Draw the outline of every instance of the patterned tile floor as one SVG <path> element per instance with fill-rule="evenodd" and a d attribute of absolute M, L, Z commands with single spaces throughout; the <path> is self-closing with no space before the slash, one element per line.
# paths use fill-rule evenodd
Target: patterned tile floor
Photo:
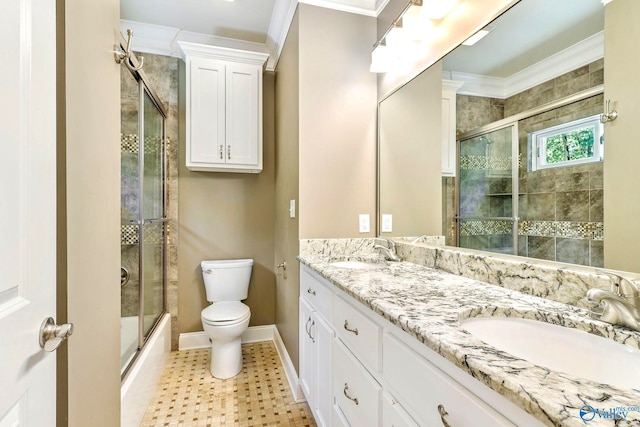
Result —
<path fill-rule="evenodd" d="M 221 380 L 212 377 L 209 371 L 209 361 L 210 349 L 201 349 L 172 352 L 165 368 L 154 396 L 144 416 L 141 427 L 175 426 L 317 426 L 306 403 L 295 403 L 274 344 L 268 341 L 243 345 L 243 368 L 240 374 L 233 379 Z"/>

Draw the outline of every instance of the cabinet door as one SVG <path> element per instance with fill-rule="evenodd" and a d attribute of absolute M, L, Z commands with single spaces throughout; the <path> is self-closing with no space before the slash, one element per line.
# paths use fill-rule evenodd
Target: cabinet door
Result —
<path fill-rule="evenodd" d="M 260 68 L 254 65 L 240 64 L 227 64 L 226 69 L 226 97 L 227 101 L 226 118 L 226 163 L 235 165 L 262 166 L 262 158 L 260 149 L 262 145 L 260 140 L 262 124 L 261 115 L 262 107 L 261 90 L 259 86 Z"/>
<path fill-rule="evenodd" d="M 311 307 L 302 299 L 300 300 L 300 379 L 301 387 L 306 397 L 310 408 L 315 408 L 316 392 L 316 351 L 315 338 L 312 334 L 311 328 L 314 326 L 314 321 Z"/>
<path fill-rule="evenodd" d="M 333 330 L 327 321 L 323 320 L 319 313 L 314 312 L 315 324 L 312 329 L 312 334 L 316 339 L 316 365 L 317 383 L 316 388 L 317 392 L 315 416 L 318 426 L 322 427 L 330 425 L 332 407 L 333 403 L 331 383 L 331 348 L 334 336 Z"/>
<path fill-rule="evenodd" d="M 226 97 L 225 80 L 225 67 L 223 63 L 207 59 L 194 57 L 189 60 L 189 72 L 187 77 L 189 81 L 187 95 L 187 109 L 186 113 L 188 117 L 186 155 L 187 166 L 198 166 L 202 164 L 225 164 L 225 101 Z"/>

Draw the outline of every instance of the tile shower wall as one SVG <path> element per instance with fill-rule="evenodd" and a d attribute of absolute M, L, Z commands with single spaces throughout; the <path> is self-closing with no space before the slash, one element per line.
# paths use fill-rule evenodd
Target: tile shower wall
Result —
<path fill-rule="evenodd" d="M 167 224 L 166 307 L 171 316 L 172 322 L 172 349 L 177 349 L 178 339 L 178 325 L 177 321 L 178 311 L 177 259 L 178 231 L 177 223 L 178 217 L 178 72 L 178 59 L 159 55 L 144 54 L 144 72 L 151 86 L 163 102 L 169 114 L 166 120 L 167 180 L 167 199 L 166 214 L 169 220 Z M 123 174 L 132 173 L 137 175 L 137 95 L 136 91 L 127 91 L 135 94 L 135 99 L 128 97 L 126 103 L 123 97 L 123 112 L 132 110 L 136 111 L 135 117 L 130 120 L 131 127 L 123 125 L 121 146 L 124 153 L 136 150 L 134 167 L 125 166 L 123 160 Z M 138 249 L 132 244 L 137 237 L 137 230 L 125 224 L 122 228 L 122 264 L 130 271 L 132 284 L 137 283 Z M 123 288 L 122 301 L 122 315 L 136 315 L 138 311 L 137 287 L 128 285 Z M 128 84 L 132 84 L 123 71 L 121 79 Z M 123 195 L 123 206 L 128 202 Z M 123 153 L 123 158 L 128 156 Z"/>
<path fill-rule="evenodd" d="M 533 131 L 602 112 L 602 96 L 598 96 L 552 111 L 546 112 L 519 122 L 519 148 L 522 158 L 519 174 L 520 198 L 520 215 L 523 220 L 519 230 L 519 254 L 531 257 L 586 265 L 601 266 L 603 261 L 602 190 L 602 163 L 529 172 L 527 159 L 528 147 L 527 134 Z M 503 100 L 463 95 L 457 96 L 457 135 L 461 134 L 496 121 L 603 83 L 603 60 L 599 60 Z M 455 208 L 451 202 L 455 197 L 455 178 L 443 178 L 443 197 L 447 204 L 444 209 L 446 216 L 445 227 L 446 245 L 455 245 L 456 229 L 454 220 Z"/>

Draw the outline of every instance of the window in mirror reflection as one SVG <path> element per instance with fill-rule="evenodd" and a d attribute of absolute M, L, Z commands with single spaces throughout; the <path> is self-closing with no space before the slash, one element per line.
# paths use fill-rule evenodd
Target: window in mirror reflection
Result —
<path fill-rule="evenodd" d="M 602 161 L 603 157 L 603 146 L 604 140 L 603 127 L 598 115 L 572 121 L 564 124 L 547 128 L 530 134 L 529 139 L 529 144 L 532 162 L 532 170 L 544 169 L 565 166 L 577 165 L 591 162 Z"/>

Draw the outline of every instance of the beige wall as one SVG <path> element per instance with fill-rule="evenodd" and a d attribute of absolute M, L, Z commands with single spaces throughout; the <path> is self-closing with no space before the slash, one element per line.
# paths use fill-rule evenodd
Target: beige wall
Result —
<path fill-rule="evenodd" d="M 640 229 L 635 222 L 640 210 L 640 196 L 638 192 L 638 172 L 640 168 L 640 146 L 637 142 L 637 120 L 640 115 L 640 86 L 636 84 L 640 60 L 637 54 L 637 47 L 640 43 L 640 32 L 629 30 L 636 28 L 640 19 L 640 3 L 635 0 L 615 0 L 607 5 L 605 11 L 605 99 L 610 99 L 613 107 L 620 114 L 615 121 L 605 124 L 606 141 L 605 146 L 604 193 L 605 267 L 609 268 L 636 272 L 640 272 Z"/>
<path fill-rule="evenodd" d="M 274 324 L 275 320 L 274 229 L 274 127 L 274 75 L 266 73 L 263 82 L 263 171 L 258 174 L 207 172 L 194 172 L 185 168 L 184 161 L 180 161 L 178 173 L 179 198 L 178 205 L 179 240 L 178 247 L 178 291 L 179 333 L 203 331 L 200 313 L 207 304 L 200 265 L 201 260 L 215 259 L 252 258 L 254 262 L 248 298 L 245 302 L 252 311 L 250 325 Z M 180 146 L 179 159 L 185 159 L 184 64 L 181 60 L 179 69 L 180 91 Z"/>
<path fill-rule="evenodd" d="M 368 72 L 370 48 L 375 40 L 376 22 L 374 18 L 299 4 L 277 67 L 276 96 L 276 127 L 277 131 L 276 170 L 276 262 L 287 261 L 287 279 L 278 276 L 277 287 L 276 324 L 294 364 L 298 366 L 298 323 L 299 269 L 296 259 L 301 238 L 375 236 L 375 144 L 376 76 Z M 367 212 L 371 218 L 371 233 L 358 234 L 358 216 Z M 289 202 L 292 198 L 297 200 L 297 219 L 289 218 Z"/>
<path fill-rule="evenodd" d="M 377 88 L 375 74 L 369 72 L 371 47 L 376 39 L 376 22 L 375 18 L 302 4 L 299 6 L 300 24 L 299 70 L 300 74 L 299 94 L 300 128 L 300 238 L 365 237 L 375 236 L 375 191 L 376 171 L 375 136 Z M 371 232 L 358 233 L 358 214 L 370 214 Z"/>
<path fill-rule="evenodd" d="M 441 176 L 442 72 L 441 62 L 439 62 L 422 73 L 391 96 L 380 103 L 379 120 L 380 214 L 393 214 L 393 231 L 382 235 L 399 236 L 442 235 L 442 180 Z"/>
<path fill-rule="evenodd" d="M 66 56 L 61 56 L 65 61 L 66 85 L 60 85 L 64 92 L 59 93 L 60 108 L 66 108 L 58 123 L 67 133 L 59 132 L 60 144 L 66 148 L 66 262 L 67 279 L 66 283 L 67 305 L 66 319 L 75 325 L 73 336 L 69 339 L 66 366 L 68 377 L 68 425 L 74 427 L 99 426 L 112 427 L 120 424 L 120 295 L 119 278 L 120 256 L 120 153 L 119 140 L 120 118 L 120 66 L 115 63 L 111 51 L 119 26 L 119 2 L 115 0 L 97 0 L 90 2 L 79 0 L 68 0 L 64 2 L 66 26 L 58 28 L 65 33 Z M 59 420 L 60 425 L 65 425 L 64 420 Z M 62 253 L 59 260 L 64 262 Z M 64 375 L 64 368 L 59 373 Z"/>
<path fill-rule="evenodd" d="M 296 11 L 277 66 L 275 99 L 276 107 L 276 169 L 275 180 L 276 184 L 275 199 L 275 263 L 287 262 L 287 280 L 282 276 L 277 276 L 276 297 L 276 325 L 294 366 L 298 366 L 298 278 L 299 271 L 296 257 L 299 253 L 298 212 L 295 219 L 289 216 L 289 200 L 298 200 L 299 190 L 299 165 L 298 161 L 299 141 L 299 70 L 298 66 L 299 28 L 299 16 Z"/>

